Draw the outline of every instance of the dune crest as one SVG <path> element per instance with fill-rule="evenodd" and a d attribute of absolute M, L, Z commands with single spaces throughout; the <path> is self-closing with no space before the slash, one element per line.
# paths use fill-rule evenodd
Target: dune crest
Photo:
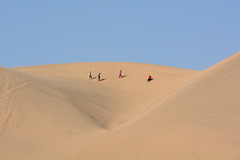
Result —
<path fill-rule="evenodd" d="M 79 63 L 21 67 L 12 69 L 0 67 L 0 84 L 1 88 L 0 97 L 0 159 L 6 159 L 10 160 L 19 159 L 27 160 L 58 159 L 80 160 L 85 159 L 112 159 L 116 160 L 129 159 L 233 159 L 238 157 L 240 148 L 239 140 L 240 130 L 239 124 L 240 102 L 238 95 L 240 95 L 240 52 L 203 71 L 196 71 L 171 67 L 157 65 L 133 63 L 109 62 Z M 95 78 L 98 73 L 102 73 L 102 81 L 98 82 L 97 79 L 89 80 L 87 75 L 90 70 Z M 123 70 L 124 78 L 118 78 L 118 70 Z M 146 82 L 148 75 L 152 75 L 153 79 L 151 82 Z"/>
<path fill-rule="evenodd" d="M 93 118 L 103 127 L 107 129 L 115 128 L 126 120 L 126 118 L 138 111 L 139 109 L 143 109 L 153 98 L 157 98 L 168 92 L 193 75 L 196 71 L 163 66 L 132 63 L 119 63 L 104 62 L 100 63 L 90 63 L 68 64 L 64 64 L 44 66 L 38 66 L 18 68 L 16 69 L 18 70 L 33 74 L 45 78 L 47 77 L 49 81 L 53 81 L 60 84 L 57 88 L 63 88 L 64 86 L 67 91 L 62 93 L 71 100 L 69 101 L 73 103 L 78 107 L 83 110 Z M 97 73 L 101 71 L 103 81 L 98 82 L 97 79 L 89 80 L 88 75 L 89 69 L 94 73 L 93 77 L 96 77 Z M 149 74 L 153 74 L 154 80 L 150 83 L 145 83 Z M 118 78 L 118 73 L 120 69 L 123 69 L 123 74 L 124 78 Z M 141 102 L 136 102 L 136 99 L 141 99 Z"/>

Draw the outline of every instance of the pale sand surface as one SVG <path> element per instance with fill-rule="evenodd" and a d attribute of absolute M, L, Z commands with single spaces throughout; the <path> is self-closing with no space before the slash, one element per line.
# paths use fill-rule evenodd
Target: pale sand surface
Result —
<path fill-rule="evenodd" d="M 203 71 L 196 71 L 171 67 L 157 65 L 134 63 L 108 62 L 80 63 L 33 66 L 10 69 L 1 67 L 0 68 L 0 160 L 135 160 L 201 160 L 240 160 L 240 52 L 213 66 Z M 99 82 L 95 79 L 89 81 L 87 73 L 91 70 L 94 78 L 100 71 L 104 80 Z M 118 79 L 119 69 L 123 69 L 124 78 Z M 154 78 L 150 83 L 146 82 L 149 73 Z"/>

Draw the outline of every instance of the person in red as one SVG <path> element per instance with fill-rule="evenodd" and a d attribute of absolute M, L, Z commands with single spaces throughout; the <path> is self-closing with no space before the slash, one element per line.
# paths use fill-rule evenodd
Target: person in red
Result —
<path fill-rule="evenodd" d="M 122 70 L 120 70 L 119 75 L 118 79 L 119 78 L 122 78 Z"/>
<path fill-rule="evenodd" d="M 151 75 L 149 75 L 148 78 L 147 82 L 150 82 L 152 79 Z"/>

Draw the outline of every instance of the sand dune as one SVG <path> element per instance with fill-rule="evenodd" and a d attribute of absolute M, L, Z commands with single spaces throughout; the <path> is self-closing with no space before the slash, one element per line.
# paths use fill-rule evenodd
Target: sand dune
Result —
<path fill-rule="evenodd" d="M 240 52 L 203 71 L 196 71 L 171 67 L 157 65 L 133 63 L 107 62 L 60 64 L 53 65 L 33 66 L 10 69 L 0 67 L 0 84 L 1 88 L 0 95 L 0 159 L 7 160 L 37 160 L 56 159 L 81 160 L 85 159 L 94 160 L 119 160 L 136 159 L 140 160 L 151 159 L 229 159 L 240 159 L 240 117 L 240 101 L 238 97 L 240 93 Z M 103 81 L 98 82 L 97 79 L 89 80 L 88 73 L 91 69 L 94 77 L 101 71 Z M 150 83 L 146 82 L 149 73 L 155 78 Z M 125 77 L 119 80 L 118 73 L 121 68 Z"/>

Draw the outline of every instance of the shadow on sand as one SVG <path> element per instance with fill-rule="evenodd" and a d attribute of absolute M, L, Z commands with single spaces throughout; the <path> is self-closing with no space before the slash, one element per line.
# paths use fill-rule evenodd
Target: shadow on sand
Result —
<path fill-rule="evenodd" d="M 127 75 L 123 75 L 122 78 L 128 77 L 127 76 Z"/>
<path fill-rule="evenodd" d="M 147 82 L 150 82 L 154 79 L 152 78 L 153 79 L 148 79 Z"/>

